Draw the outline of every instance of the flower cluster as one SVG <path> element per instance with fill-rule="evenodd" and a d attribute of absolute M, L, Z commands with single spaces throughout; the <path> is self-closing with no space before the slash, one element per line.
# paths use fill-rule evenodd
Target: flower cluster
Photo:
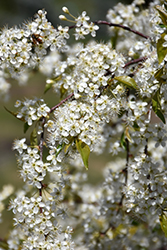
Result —
<path fill-rule="evenodd" d="M 49 120 L 46 124 L 47 129 L 50 135 L 48 137 L 48 144 L 49 144 L 51 148 L 64 143 L 69 144 L 74 136 L 74 138 L 76 137 L 90 146 L 93 144 L 101 143 L 101 136 L 102 138 L 100 131 L 101 130 L 103 126 L 102 127 L 103 124 L 99 117 L 96 113 L 93 107 L 87 105 L 82 103 L 80 103 L 75 100 L 68 104 L 67 104 L 63 107 L 59 107 L 54 113 L 54 121 Z"/>
<path fill-rule="evenodd" d="M 118 3 L 113 9 L 109 9 L 106 17 L 109 22 L 116 24 L 123 25 L 127 27 L 129 27 L 133 29 L 149 36 L 152 30 L 152 24 L 150 21 L 150 14 L 148 9 L 142 9 L 142 5 L 144 1 L 134 1 L 129 5 L 125 5 L 121 3 Z M 117 29 L 119 28 L 110 26 L 109 29 L 112 39 L 118 32 L 119 34 L 117 37 L 118 40 L 116 44 L 117 44 L 117 48 L 122 51 L 126 50 L 132 47 L 133 47 L 134 42 L 135 40 L 139 41 L 138 40 L 135 34 L 131 34 L 129 38 L 129 34 L 126 30 L 122 29 Z M 147 30 L 145 29 L 146 25 L 147 23 Z"/>
<path fill-rule="evenodd" d="M 32 125 L 33 121 L 38 120 L 42 117 L 46 117 L 48 114 L 50 110 L 50 108 L 45 104 L 43 99 L 39 99 L 35 98 L 34 100 L 29 99 L 25 99 L 24 101 L 17 100 L 15 104 L 15 107 L 19 108 L 19 110 L 16 115 L 17 118 L 24 121 L 30 126 Z"/>
<path fill-rule="evenodd" d="M 3 85 L 1 93 L 5 93 L 10 86 L 3 79 L 8 77 L 26 79 L 25 72 L 35 67 L 46 76 L 46 83 L 45 92 L 52 90 L 60 95 L 60 102 L 49 108 L 43 99 L 31 99 L 17 100 L 14 106 L 18 109 L 15 113 L 7 110 L 24 123 L 24 132 L 30 132 L 26 129 L 34 125 L 30 137 L 30 143 L 26 142 L 26 138 L 18 139 L 14 141 L 13 149 L 17 151 L 17 158 L 20 175 L 25 185 L 10 202 L 10 208 L 14 215 L 14 223 L 15 227 L 10 233 L 3 249 L 48 249 L 73 250 L 75 241 L 75 249 L 80 250 L 111 249 L 135 249 L 154 250 L 161 249 L 167 245 L 166 213 L 167 205 L 167 89 L 166 78 L 167 73 L 166 61 L 167 19 L 166 3 L 161 7 L 157 5 L 162 3 L 158 0 L 151 3 L 149 9 L 143 9 L 143 0 L 134 0 L 131 5 L 124 5 L 120 3 L 107 13 L 107 18 L 110 22 L 102 21 L 91 22 L 85 10 L 76 18 L 69 11 L 67 7 L 63 7 L 63 12 L 73 18 L 69 20 L 63 15 L 59 16 L 61 20 L 71 21 L 75 25 L 67 27 L 59 26 L 56 30 L 46 18 L 45 10 L 40 10 L 31 22 L 26 23 L 22 28 L 3 29 L 0 35 L 0 71 Z M 105 43 L 90 40 L 87 44 L 78 43 L 68 47 L 66 41 L 69 37 L 68 30 L 74 30 L 75 40 L 83 39 L 89 33 L 94 37 L 101 24 L 106 25 L 112 30 L 112 41 Z M 99 173 L 102 184 L 94 185 L 89 183 L 89 173 L 84 170 L 88 169 L 90 152 L 98 154 L 109 154 L 107 166 L 101 170 L 97 159 L 95 159 L 96 170 L 92 174 L 94 180 L 95 172 Z M 9 191 L 0 193 L 0 201 L 10 195 Z M 4 208 L 1 203 L 0 212 Z M 71 234 L 75 231 L 73 238 Z"/>
<path fill-rule="evenodd" d="M 82 16 L 79 16 L 76 20 L 75 18 L 76 23 L 76 27 L 75 31 L 76 33 L 74 35 L 76 40 L 80 39 L 84 39 L 85 38 L 84 36 L 90 33 L 91 33 L 92 37 L 95 37 L 96 35 L 96 30 L 97 30 L 100 28 L 92 22 L 89 22 L 89 18 L 90 19 L 87 15 L 86 17 L 86 11 L 83 11 L 81 15 Z"/>
<path fill-rule="evenodd" d="M 10 73 L 4 77 L 17 79 L 20 85 L 26 83 L 29 76 L 28 71 L 33 68 L 39 66 L 42 61 L 48 53 L 48 48 L 50 48 L 50 51 L 56 51 L 67 52 L 68 48 L 66 40 L 70 37 L 68 33 L 69 27 L 58 26 L 57 29 L 53 27 L 51 23 L 47 20 L 46 16 L 47 12 L 44 10 L 39 10 L 32 21 L 24 23 L 21 28 L 16 27 L 9 29 L 6 27 L 1 31 L 0 38 L 0 69 L 3 75 L 6 70 Z M 86 12 L 83 12 L 79 17 L 75 18 L 76 28 L 76 32 L 75 36 L 76 40 L 83 38 L 90 33 L 94 38 L 96 35 L 96 31 L 100 28 L 92 22 L 87 21 L 91 18 L 86 16 Z M 3 77 L 0 85 L 0 96 L 7 98 L 10 86 Z M 68 13 L 66 6 L 63 10 Z"/>
<path fill-rule="evenodd" d="M 83 39 L 84 39 L 86 34 L 87 36 L 90 33 L 92 37 L 94 37 L 96 36 L 96 32 L 99 28 L 99 26 L 94 24 L 94 23 L 89 21 L 90 19 L 89 15 L 88 17 L 86 11 L 83 11 L 82 14 L 77 17 L 77 18 L 72 15 L 69 11 L 67 7 L 63 7 L 62 9 L 64 13 L 68 14 L 68 15 L 74 19 L 75 20 L 68 20 L 64 15 L 60 15 L 59 18 L 62 20 L 67 20 L 75 23 L 75 31 L 74 35 L 76 40 Z"/>
<path fill-rule="evenodd" d="M 21 240 L 23 240 L 23 249 L 45 248 L 46 249 L 66 249 L 64 250 L 72 249 L 73 243 L 71 237 L 72 229 L 68 226 L 64 231 L 60 226 L 57 221 L 58 213 L 60 216 L 60 209 L 56 211 L 56 208 L 52 199 L 48 200 L 47 202 L 43 201 L 42 197 L 36 197 L 28 198 L 21 194 L 10 204 L 10 208 L 16 216 L 15 219 L 15 225 L 20 225 L 19 231 L 21 231 L 21 235 L 13 235 L 10 236 L 8 242 L 10 249 L 16 249 L 20 243 Z"/>
<path fill-rule="evenodd" d="M 12 235 L 9 238 L 8 244 L 10 249 L 16 248 L 20 243 L 23 239 L 23 249 L 30 249 L 44 247 L 48 249 L 54 249 L 57 247 L 65 249 L 72 249 L 73 243 L 71 237 L 72 229 L 68 225 L 66 229 L 59 226 L 58 220 L 59 221 L 66 216 L 65 208 L 60 207 L 58 204 L 63 199 L 62 188 L 65 184 L 65 180 L 63 176 L 63 169 L 57 164 L 56 160 L 51 160 L 51 155 L 48 156 L 46 161 L 44 163 L 40 158 L 40 152 L 38 148 L 34 148 L 29 146 L 25 143 L 26 139 L 24 138 L 20 140 L 15 140 L 13 148 L 19 152 L 18 159 L 20 167 L 20 174 L 24 182 L 26 182 L 30 190 L 32 186 L 36 187 L 39 191 L 45 193 L 44 197 L 40 195 L 36 195 L 30 198 L 27 197 L 25 191 L 17 194 L 19 195 L 11 202 L 10 207 L 15 215 L 14 222 L 15 225 L 19 225 L 22 233 L 16 236 Z M 59 184 L 50 184 L 48 191 L 43 190 L 45 186 L 43 184 L 44 179 L 48 173 L 52 173 Z"/>
<path fill-rule="evenodd" d="M 28 70 L 32 68 L 37 67 L 42 59 L 46 56 L 48 48 L 52 51 L 56 50 L 65 51 L 68 49 L 65 40 L 69 38 L 68 27 L 63 28 L 61 25 L 56 30 L 52 25 L 47 19 L 45 10 L 39 10 L 35 17 L 33 21 L 25 23 L 21 28 L 15 27 L 10 29 L 6 28 L 2 29 L 0 36 L 0 70 L 3 72 L 8 71 L 9 75 L 8 77 L 14 78 L 18 80 L 20 84 L 26 83 L 28 76 Z M 8 85 L 5 81 L 1 81 L 0 86 L 0 95 L 6 93 L 9 88 L 9 83 Z"/>
<path fill-rule="evenodd" d="M 73 57 L 68 59 L 67 65 L 73 65 L 74 68 L 70 75 L 65 74 L 61 74 L 60 80 L 58 79 L 54 85 L 54 88 L 57 90 L 58 87 L 70 91 L 74 91 L 76 97 L 82 95 L 86 95 L 87 98 L 91 98 L 100 95 L 100 88 L 105 88 L 108 84 L 113 72 L 116 77 L 124 72 L 125 58 L 114 50 L 112 48 L 110 44 L 101 44 L 94 42 L 90 42 L 85 48 L 81 49 L 79 53 L 77 53 L 75 61 Z"/>
<path fill-rule="evenodd" d="M 139 155 L 141 156 L 136 156 L 129 168 L 130 172 L 131 172 L 132 176 L 133 183 L 129 183 L 127 187 L 127 192 L 125 192 L 126 196 L 130 205 L 133 199 L 133 205 L 129 206 L 128 211 L 134 210 L 135 214 L 137 210 L 141 219 L 146 220 L 150 214 L 158 216 L 162 213 L 160 207 L 162 206 L 166 207 L 167 198 L 166 179 L 166 169 L 161 166 L 158 162 L 154 161 L 151 157 L 147 157 L 143 154 Z M 140 189 L 139 187 L 140 184 Z"/>

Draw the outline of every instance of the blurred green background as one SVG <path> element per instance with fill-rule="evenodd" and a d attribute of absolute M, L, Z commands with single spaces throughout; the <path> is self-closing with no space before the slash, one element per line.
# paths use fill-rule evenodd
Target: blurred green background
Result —
<path fill-rule="evenodd" d="M 15 81 L 12 82 L 12 86 L 10 92 L 10 97 L 9 101 L 5 103 L 0 99 L 0 192 L 4 184 L 12 183 L 16 190 L 22 184 L 22 180 L 20 179 L 15 156 L 15 152 L 12 151 L 12 144 L 14 139 L 19 139 L 25 137 L 23 130 L 23 124 L 7 112 L 4 108 L 5 105 L 10 110 L 14 110 L 14 104 L 17 99 L 21 99 L 25 97 L 30 98 L 35 96 L 42 97 L 45 84 L 45 79 L 40 75 L 36 74 L 32 74 L 27 86 L 19 87 Z M 58 15 L 63 14 L 62 7 L 64 6 L 68 7 L 71 13 L 75 16 L 85 10 L 92 20 L 104 20 L 108 9 L 113 7 L 118 1 L 116 0 L 74 0 L 70 1 L 64 0 L 0 0 L 0 28 L 7 25 L 10 27 L 20 24 L 27 20 L 31 19 L 38 9 L 44 8 L 48 13 L 47 17 L 55 27 L 59 24 L 63 24 L 63 21 L 58 20 Z M 88 172 L 89 180 L 93 183 L 98 183 L 101 178 L 101 171 L 107 156 L 101 157 L 90 156 L 90 168 Z M 11 223 L 10 216 L 5 214 L 4 223 L 0 224 L 0 238 L 5 236 L 8 228 Z M 57 103 L 55 95 L 49 91 L 44 98 L 50 107 Z M 107 30 L 104 28 L 98 32 L 98 39 L 105 40 L 107 36 Z M 122 2 L 131 3 L 131 1 L 120 1 Z M 9 220 L 5 221 L 8 216 Z M 94 173 L 97 173 L 95 177 Z"/>

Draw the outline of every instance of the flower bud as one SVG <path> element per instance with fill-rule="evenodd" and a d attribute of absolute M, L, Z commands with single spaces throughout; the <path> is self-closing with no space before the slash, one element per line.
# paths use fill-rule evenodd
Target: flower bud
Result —
<path fill-rule="evenodd" d="M 54 83 L 54 80 L 50 79 L 47 79 L 46 82 L 47 84 L 51 84 Z"/>
<path fill-rule="evenodd" d="M 69 14 L 70 13 L 67 7 L 63 7 L 62 9 L 64 13 Z"/>
<path fill-rule="evenodd" d="M 59 19 L 62 20 L 67 20 L 67 18 L 63 15 L 59 15 Z"/>

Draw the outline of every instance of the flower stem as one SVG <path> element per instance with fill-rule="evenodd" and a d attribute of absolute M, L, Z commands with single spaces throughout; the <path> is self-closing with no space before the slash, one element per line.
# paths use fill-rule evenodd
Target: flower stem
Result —
<path fill-rule="evenodd" d="M 98 25 L 102 24 L 107 25 L 111 27 L 116 27 L 121 28 L 125 30 L 127 30 L 140 36 L 146 39 L 149 39 L 150 37 L 143 34 L 137 31 L 130 28 L 130 27 L 119 24 L 111 23 L 112 22 L 102 21 L 101 20 L 93 22 Z"/>

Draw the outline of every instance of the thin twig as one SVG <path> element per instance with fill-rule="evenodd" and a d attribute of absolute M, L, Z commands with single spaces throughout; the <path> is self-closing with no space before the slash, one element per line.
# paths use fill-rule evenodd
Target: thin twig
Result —
<path fill-rule="evenodd" d="M 144 149 L 144 153 L 147 157 L 148 153 L 148 138 L 146 138 L 146 144 Z M 152 106 L 151 104 L 148 112 L 148 121 L 151 122 L 151 116 L 152 110 Z"/>
<path fill-rule="evenodd" d="M 130 156 L 129 151 L 129 142 L 127 138 L 125 139 L 126 143 L 126 166 L 124 170 L 125 176 L 125 183 L 127 186 L 128 177 L 128 173 L 129 159 L 129 154 Z"/>
<path fill-rule="evenodd" d="M 125 175 L 125 183 L 127 186 L 128 176 L 128 172 L 129 160 L 130 153 L 129 149 L 130 151 L 129 146 L 129 142 L 128 138 L 125 139 L 126 143 L 126 160 Z M 131 90 L 127 89 L 127 94 L 126 99 L 127 97 L 127 103 L 129 98 L 130 92 L 130 91 Z M 128 112 L 127 110 L 126 115 L 128 118 Z"/>
<path fill-rule="evenodd" d="M 149 39 L 150 37 L 143 34 L 137 31 L 130 28 L 130 27 L 119 24 L 111 23 L 112 22 L 102 21 L 101 20 L 93 22 L 98 25 L 102 24 L 107 25 L 111 27 L 117 27 L 121 28 L 125 30 L 127 30 L 146 39 Z"/>
<path fill-rule="evenodd" d="M 41 120 L 42 122 L 42 131 L 39 145 L 40 151 L 40 159 L 42 162 L 43 156 L 43 149 L 44 135 L 44 125 L 46 120 L 45 117 L 40 118 L 43 120 Z"/>
<path fill-rule="evenodd" d="M 42 126 L 42 131 L 39 144 L 40 155 L 40 159 L 42 162 L 43 158 L 43 152 L 44 138 L 44 125 L 46 121 L 46 118 L 44 117 L 41 118 Z M 39 190 L 39 196 L 42 196 L 43 183 L 41 182 L 40 181 L 41 187 Z M 41 206 L 39 209 L 41 214 L 43 211 Z"/>
<path fill-rule="evenodd" d="M 144 57 L 140 58 L 132 60 L 125 64 L 126 65 L 122 68 L 125 68 L 133 64 L 137 64 L 136 63 L 145 61 L 148 57 Z"/>
<path fill-rule="evenodd" d="M 49 113 L 51 113 L 57 108 L 67 101 L 69 99 L 74 96 L 74 93 L 72 93 L 64 99 L 59 103 L 50 109 Z"/>

